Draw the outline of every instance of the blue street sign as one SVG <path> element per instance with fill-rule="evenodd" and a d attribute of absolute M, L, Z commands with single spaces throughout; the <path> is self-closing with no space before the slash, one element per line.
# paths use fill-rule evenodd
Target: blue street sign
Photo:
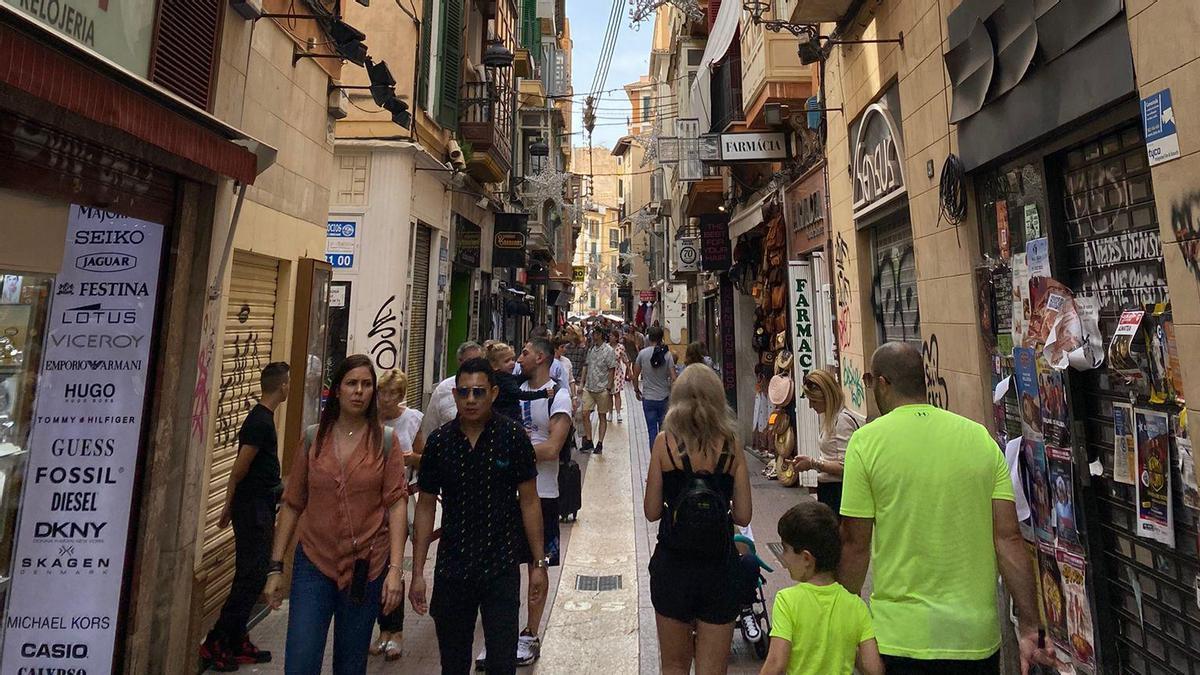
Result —
<path fill-rule="evenodd" d="M 327 237 L 336 238 L 354 238 L 356 235 L 356 223 L 352 221 L 328 221 L 327 226 Z"/>
<path fill-rule="evenodd" d="M 354 267 L 354 260 L 355 256 L 353 254 L 335 253 L 326 253 L 327 262 L 335 269 L 348 269 Z"/>

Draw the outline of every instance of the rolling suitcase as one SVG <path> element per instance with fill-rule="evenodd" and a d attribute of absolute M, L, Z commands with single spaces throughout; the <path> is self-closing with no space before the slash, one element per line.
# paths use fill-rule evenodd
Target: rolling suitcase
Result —
<path fill-rule="evenodd" d="M 558 499 L 559 509 L 559 518 L 561 522 L 575 521 L 582 504 L 582 477 L 579 465 L 572 459 L 560 462 L 558 481 L 560 494 Z"/>

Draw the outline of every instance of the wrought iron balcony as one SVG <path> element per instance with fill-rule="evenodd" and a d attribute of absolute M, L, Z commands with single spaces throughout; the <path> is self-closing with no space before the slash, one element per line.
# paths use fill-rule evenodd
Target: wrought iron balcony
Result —
<path fill-rule="evenodd" d="M 501 182 L 511 169 L 512 109 L 512 94 L 506 83 L 482 82 L 471 82 L 463 85 L 460 101 L 461 109 L 459 127 L 462 141 L 470 144 L 471 152 L 467 160 L 467 172 L 481 182 Z"/>
<path fill-rule="evenodd" d="M 716 68 L 711 79 L 711 105 L 712 133 L 720 133 L 726 131 L 731 123 L 744 120 L 742 92 L 741 58 L 726 57 Z"/>

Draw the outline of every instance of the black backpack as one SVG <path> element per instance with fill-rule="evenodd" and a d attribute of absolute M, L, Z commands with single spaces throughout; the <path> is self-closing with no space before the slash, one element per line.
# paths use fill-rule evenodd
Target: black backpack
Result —
<path fill-rule="evenodd" d="M 684 469 L 686 480 L 670 511 L 671 548 L 701 558 L 723 558 L 732 547 L 733 526 L 730 499 L 710 485 L 709 478 L 724 473 L 727 462 L 731 456 L 726 448 L 719 458 L 713 474 L 699 474 L 694 471 L 686 451 L 679 453 Z"/>

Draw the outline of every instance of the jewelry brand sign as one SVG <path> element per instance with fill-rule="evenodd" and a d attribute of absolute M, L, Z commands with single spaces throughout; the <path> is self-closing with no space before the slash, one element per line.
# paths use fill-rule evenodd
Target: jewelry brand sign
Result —
<path fill-rule="evenodd" d="M 108 672 L 112 669 L 134 483 L 139 450 L 163 236 L 160 225 L 93 208 L 72 205 L 61 271 L 55 280 L 39 376 L 19 520 L 1 658 L 6 672 Z"/>

